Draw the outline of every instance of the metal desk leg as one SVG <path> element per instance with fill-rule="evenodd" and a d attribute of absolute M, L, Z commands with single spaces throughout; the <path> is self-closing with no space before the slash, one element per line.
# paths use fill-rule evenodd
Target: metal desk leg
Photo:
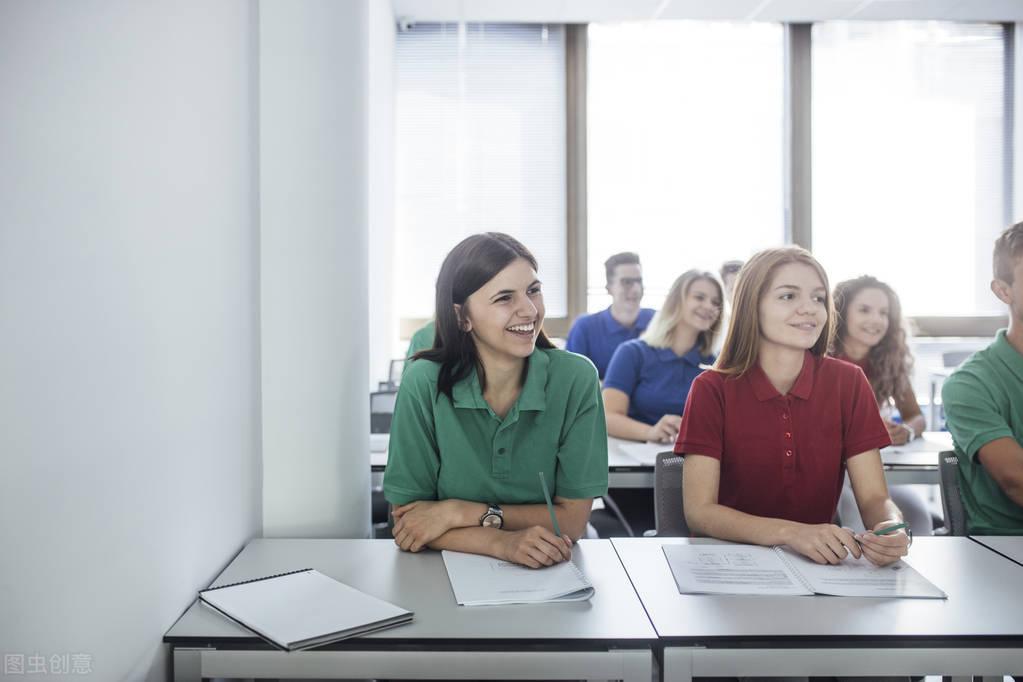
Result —
<path fill-rule="evenodd" d="M 699 648 L 695 647 L 676 647 L 666 646 L 663 651 L 663 658 L 662 681 L 667 682 L 692 682 L 693 653 Z"/>
<path fill-rule="evenodd" d="M 213 650 L 206 648 L 192 648 L 174 647 L 172 657 L 172 673 L 174 682 L 201 682 L 201 653 Z"/>

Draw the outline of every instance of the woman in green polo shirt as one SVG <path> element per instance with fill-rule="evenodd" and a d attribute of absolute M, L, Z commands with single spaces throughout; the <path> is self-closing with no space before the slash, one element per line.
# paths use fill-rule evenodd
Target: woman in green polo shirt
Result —
<path fill-rule="evenodd" d="M 416 354 L 405 370 L 393 414 L 384 492 L 393 509 L 395 542 L 404 550 L 449 549 L 488 555 L 535 568 L 570 559 L 571 544 L 585 532 L 593 498 L 607 492 L 607 439 L 599 381 L 594 365 L 586 358 L 554 348 L 543 332 L 544 304 L 535 257 L 516 239 L 500 233 L 484 233 L 464 239 L 446 257 L 436 283 L 436 346 Z M 538 474 L 542 471 L 550 486 L 561 537 L 554 534 Z"/>

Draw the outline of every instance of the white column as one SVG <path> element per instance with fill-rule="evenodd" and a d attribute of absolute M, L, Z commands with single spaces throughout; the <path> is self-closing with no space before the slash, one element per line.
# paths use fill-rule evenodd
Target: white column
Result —
<path fill-rule="evenodd" d="M 259 23 L 260 170 L 263 489 L 263 528 L 266 537 L 368 537 L 369 530 L 368 398 L 366 389 L 368 328 L 367 253 L 367 146 L 368 0 L 261 0 Z"/>

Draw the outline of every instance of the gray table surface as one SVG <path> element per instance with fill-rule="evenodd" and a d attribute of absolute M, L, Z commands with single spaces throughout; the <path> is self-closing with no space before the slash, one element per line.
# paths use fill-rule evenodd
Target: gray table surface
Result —
<path fill-rule="evenodd" d="M 660 637 L 696 641 L 749 639 L 756 640 L 791 637 L 861 641 L 873 640 L 896 646 L 896 640 L 910 638 L 971 639 L 976 645 L 978 638 L 1023 643 L 1023 596 L 1019 566 L 964 537 L 928 537 L 916 539 L 907 562 L 949 595 L 947 600 L 857 598 L 817 596 L 803 597 L 714 595 L 681 595 L 662 552 L 662 544 L 717 542 L 713 540 L 691 540 L 687 538 L 617 538 L 612 541 Z"/>
<path fill-rule="evenodd" d="M 582 540 L 575 549 L 573 559 L 595 587 L 595 594 L 590 601 L 523 605 L 464 607 L 456 604 L 440 553 L 431 551 L 415 554 L 400 551 L 391 540 L 327 539 L 256 539 L 251 541 L 214 582 L 213 586 L 309 567 L 416 613 L 414 622 L 331 646 L 356 646 L 368 640 L 393 641 L 454 640 L 461 644 L 474 640 L 584 641 L 647 644 L 657 636 L 609 540 Z M 194 603 L 164 636 L 164 642 L 179 645 L 197 645 L 201 643 L 262 643 L 257 636 L 199 603 Z"/>
<path fill-rule="evenodd" d="M 1023 536 L 970 536 L 973 540 L 1007 557 L 1023 566 Z"/>

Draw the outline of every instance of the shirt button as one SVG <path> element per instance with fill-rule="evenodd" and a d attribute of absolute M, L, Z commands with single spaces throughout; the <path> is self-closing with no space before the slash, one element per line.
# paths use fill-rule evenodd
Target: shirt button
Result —
<path fill-rule="evenodd" d="M 786 450 L 786 455 L 787 457 L 791 457 L 793 453 L 791 450 Z"/>
<path fill-rule="evenodd" d="M 791 432 L 786 432 L 785 434 L 785 438 L 790 439 L 791 439 L 792 435 Z"/>
<path fill-rule="evenodd" d="M 504 454 L 506 450 L 503 447 L 498 449 L 498 454 Z"/>
<path fill-rule="evenodd" d="M 786 420 L 789 418 L 789 414 L 787 413 L 783 413 L 782 416 L 783 419 Z"/>

